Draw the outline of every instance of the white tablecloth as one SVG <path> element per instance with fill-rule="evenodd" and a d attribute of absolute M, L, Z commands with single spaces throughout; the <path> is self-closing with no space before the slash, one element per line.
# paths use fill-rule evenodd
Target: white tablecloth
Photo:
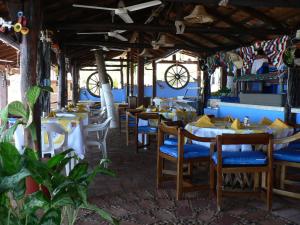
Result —
<path fill-rule="evenodd" d="M 289 136 L 293 134 L 293 130 L 292 128 L 288 129 L 272 129 L 266 126 L 257 125 L 253 125 L 247 129 L 236 130 L 216 125 L 216 127 L 210 128 L 204 128 L 195 126 L 193 123 L 190 123 L 186 125 L 185 129 L 197 136 L 202 137 L 215 137 L 218 135 L 225 134 L 223 133 L 233 134 L 237 133 L 241 134 L 260 133 L 269 133 L 274 135 L 274 138 L 280 138 Z M 249 145 L 224 145 L 222 149 L 224 150 L 222 151 L 251 151 L 253 146 Z M 208 147 L 209 147 L 210 144 L 208 143 L 193 141 L 193 143 Z M 274 145 L 274 150 L 277 150 L 282 148 L 286 146 L 284 145 Z"/>
<path fill-rule="evenodd" d="M 73 149 L 76 153 L 79 158 L 83 159 L 85 154 L 85 148 L 83 132 L 83 127 L 85 124 L 88 125 L 88 120 L 83 120 L 79 117 L 60 117 L 58 118 L 42 118 L 42 124 L 49 123 L 57 123 L 61 125 L 68 133 L 68 147 Z M 24 129 L 22 125 L 19 125 L 14 135 L 15 144 L 19 152 L 23 153 L 24 143 Z M 59 147 L 62 143 L 61 144 L 58 140 L 55 144 L 55 147 Z"/>

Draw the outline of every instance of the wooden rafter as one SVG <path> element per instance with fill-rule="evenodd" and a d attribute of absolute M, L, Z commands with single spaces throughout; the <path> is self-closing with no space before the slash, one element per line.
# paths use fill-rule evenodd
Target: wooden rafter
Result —
<path fill-rule="evenodd" d="M 122 30 L 133 31 L 161 32 L 172 33 L 176 33 L 176 29 L 174 25 L 154 25 L 136 24 L 138 23 L 131 24 L 127 24 L 121 23 L 123 24 L 99 23 L 74 23 L 70 24 L 53 24 L 52 26 L 59 30 L 66 31 L 105 31 L 117 29 Z M 232 28 L 206 27 L 208 26 L 190 26 L 186 27 L 185 32 L 188 33 L 206 33 L 227 34 L 229 33 L 234 34 L 253 34 L 254 32 L 266 35 L 270 34 L 275 35 L 280 35 L 285 34 L 288 30 L 261 29 L 255 29 L 243 27 L 242 25 L 237 24 L 233 21 L 227 17 L 214 12 L 211 14 L 217 18 L 217 19 L 222 20 L 232 26 Z"/>
<path fill-rule="evenodd" d="M 300 1 L 296 0 L 250 0 L 252 1 L 244 0 L 229 0 L 229 5 L 240 6 L 246 6 L 256 8 L 276 7 L 295 8 L 300 8 Z M 167 0 L 165 1 L 172 2 L 176 2 L 193 3 L 197 4 L 214 5 L 218 5 L 220 1 L 221 0 Z"/>

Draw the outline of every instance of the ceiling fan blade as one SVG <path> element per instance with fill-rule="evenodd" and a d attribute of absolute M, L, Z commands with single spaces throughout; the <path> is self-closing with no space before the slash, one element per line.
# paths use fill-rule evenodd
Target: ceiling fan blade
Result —
<path fill-rule="evenodd" d="M 103 34 L 107 34 L 107 32 L 78 32 L 77 35 L 94 35 Z"/>
<path fill-rule="evenodd" d="M 122 41 L 127 41 L 129 40 L 125 37 L 115 32 L 110 32 L 107 34 L 111 37 L 117 38 L 118 39 Z"/>
<path fill-rule="evenodd" d="M 110 50 L 117 51 L 126 51 L 124 49 L 112 48 L 110 48 Z"/>
<path fill-rule="evenodd" d="M 121 13 L 116 15 L 120 16 L 121 19 L 126 23 L 134 23 L 132 19 L 129 15 L 130 14 L 125 13 Z"/>
<path fill-rule="evenodd" d="M 114 30 L 113 32 L 121 34 L 119 33 L 123 33 L 127 31 L 128 30 Z"/>
<path fill-rule="evenodd" d="M 157 6 L 155 5 L 160 5 L 162 2 L 158 0 L 153 0 L 155 1 L 144 2 L 146 3 L 137 4 L 132 6 L 124 7 L 129 11 L 135 11 L 150 7 Z"/>
<path fill-rule="evenodd" d="M 106 10 L 113 11 L 117 9 L 115 8 L 103 7 L 88 5 L 76 4 L 71 5 L 74 7 L 82 8 L 95 9 Z"/>

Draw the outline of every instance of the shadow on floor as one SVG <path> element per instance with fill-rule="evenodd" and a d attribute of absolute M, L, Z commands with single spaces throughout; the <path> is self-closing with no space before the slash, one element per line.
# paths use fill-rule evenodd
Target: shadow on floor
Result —
<path fill-rule="evenodd" d="M 174 183 L 167 183 L 163 188 L 156 190 L 155 186 L 156 154 L 156 150 L 154 146 L 147 150 L 142 150 L 137 155 L 133 146 L 127 147 L 125 143 L 125 135 L 115 131 L 111 131 L 109 136 L 108 147 L 108 151 L 109 157 L 112 161 L 110 167 L 117 172 L 117 177 L 115 178 L 98 175 L 92 184 L 89 191 L 89 201 L 110 212 L 121 221 L 121 225 L 144 225 L 149 224 L 166 225 L 213 224 L 227 225 L 236 224 L 267 225 L 300 224 L 300 201 L 291 199 L 274 196 L 273 205 L 273 212 L 269 213 L 265 210 L 266 206 L 262 200 L 253 198 L 237 197 L 225 197 L 223 202 L 224 208 L 223 212 L 217 213 L 215 203 L 215 199 L 209 199 L 209 195 L 208 191 L 188 193 L 184 195 L 184 200 L 178 201 L 175 200 L 175 187 Z M 101 220 L 98 215 L 85 211 L 81 211 L 76 225 L 90 225 L 109 224 Z M 101 155 L 96 148 L 88 149 L 86 159 L 92 165 L 96 165 L 99 161 Z"/>

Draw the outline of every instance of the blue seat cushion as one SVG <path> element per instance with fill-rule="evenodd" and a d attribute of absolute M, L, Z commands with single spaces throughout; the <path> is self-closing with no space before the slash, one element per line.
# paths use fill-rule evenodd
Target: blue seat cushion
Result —
<path fill-rule="evenodd" d="M 258 151 L 237 152 L 232 152 L 224 151 L 222 153 L 222 161 L 223 165 L 232 165 L 239 166 L 250 165 L 248 166 L 255 165 L 263 165 L 267 164 L 267 157 L 265 153 Z M 217 152 L 215 152 L 212 157 L 213 160 L 215 164 L 217 164 L 218 156 L 217 157 Z"/>
<path fill-rule="evenodd" d="M 157 132 L 158 128 L 157 130 L 157 127 L 145 126 L 139 126 L 138 128 L 138 132 L 140 133 L 144 132 L 142 133 L 153 133 Z"/>
<path fill-rule="evenodd" d="M 290 142 L 288 146 L 288 149 L 300 149 L 300 141 L 298 140 L 296 141 Z"/>
<path fill-rule="evenodd" d="M 184 147 L 184 159 L 197 158 L 209 157 L 209 148 L 194 144 L 185 144 Z M 163 144 L 165 145 L 160 146 L 160 151 L 175 158 L 179 157 L 178 156 L 178 149 L 177 145 L 169 145 Z"/>
<path fill-rule="evenodd" d="M 120 114 L 120 118 L 122 121 L 126 121 L 126 115 L 122 114 L 121 116 Z M 135 121 L 135 118 L 131 117 L 129 117 L 129 121 Z"/>
<path fill-rule="evenodd" d="M 284 149 L 280 150 L 277 150 L 273 152 L 273 154 L 274 160 L 280 161 L 284 161 L 300 163 L 300 150 L 292 149 Z"/>
<path fill-rule="evenodd" d="M 170 138 L 166 138 L 164 141 L 164 144 L 167 145 L 176 145 L 176 147 L 178 143 L 178 139 L 174 137 Z"/>

